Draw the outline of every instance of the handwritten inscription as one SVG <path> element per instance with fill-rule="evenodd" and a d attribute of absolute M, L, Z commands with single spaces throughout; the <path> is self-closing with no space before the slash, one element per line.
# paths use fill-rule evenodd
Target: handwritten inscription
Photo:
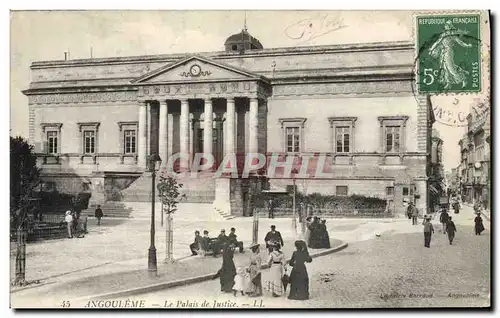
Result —
<path fill-rule="evenodd" d="M 285 29 L 285 35 L 291 39 L 296 40 L 300 40 L 304 43 L 320 37 L 330 33 L 337 30 L 347 27 L 339 14 L 335 16 L 331 16 L 325 13 L 312 18 L 308 18 L 300 20 L 293 24 L 289 26 Z"/>

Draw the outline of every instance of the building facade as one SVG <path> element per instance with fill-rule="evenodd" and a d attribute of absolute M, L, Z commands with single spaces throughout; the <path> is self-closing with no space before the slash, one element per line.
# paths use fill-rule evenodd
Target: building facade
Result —
<path fill-rule="evenodd" d="M 443 141 L 440 136 L 439 132 L 433 128 L 432 133 L 431 158 L 429 176 L 429 208 L 431 212 L 436 212 L 436 208 L 439 204 L 440 197 L 446 195 L 446 186 L 444 183 L 445 176 L 442 161 L 442 154 Z"/>
<path fill-rule="evenodd" d="M 489 107 L 472 107 L 470 113 L 467 117 L 467 130 L 463 137 L 459 142 L 461 152 L 460 179 L 461 193 L 464 201 L 472 204 L 477 201 L 481 202 L 485 208 L 488 208 L 491 200 L 490 188 L 491 184 L 490 143 L 490 127 L 491 116 Z"/>
<path fill-rule="evenodd" d="M 242 155 L 249 153 L 280 154 L 283 158 L 322 154 L 330 171 L 329 176 L 313 177 L 299 183 L 299 191 L 344 195 L 356 194 L 383 198 L 393 202 L 396 210 L 403 212 L 403 202 L 414 201 L 420 209 L 426 211 L 430 163 L 431 131 L 434 119 L 429 97 L 416 95 L 412 85 L 414 50 L 413 43 L 399 42 L 264 49 L 261 43 L 245 30 L 226 39 L 225 51 L 203 53 L 35 62 L 31 65 L 32 81 L 25 93 L 29 98 L 29 138 L 35 147 L 46 183 L 69 192 L 90 191 L 94 203 L 121 200 L 145 200 L 151 187 L 148 181 L 147 158 L 154 153 L 159 154 L 165 164 L 175 153 L 190 160 L 180 160 L 176 169 L 193 169 L 191 160 L 196 152 L 214 154 L 215 166 L 231 153 Z M 240 177 L 199 178 L 195 180 L 183 180 L 184 190 L 193 201 L 210 202 L 239 215 L 244 181 Z M 292 178 L 270 175 L 272 186 L 292 185 Z"/>

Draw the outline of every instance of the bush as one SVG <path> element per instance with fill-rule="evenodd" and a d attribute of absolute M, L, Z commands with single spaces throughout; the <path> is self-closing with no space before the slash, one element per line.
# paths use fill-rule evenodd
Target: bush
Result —
<path fill-rule="evenodd" d="M 385 210 L 386 206 L 386 200 L 378 198 L 359 195 L 344 196 L 324 195 L 318 193 L 314 193 L 307 195 L 301 193 L 297 193 L 296 198 L 296 204 L 302 203 L 310 205 L 321 211 L 322 210 L 346 210 L 369 209 L 378 209 Z M 281 204 L 277 207 L 284 208 L 292 208 L 292 197 L 281 197 L 279 200 Z"/>

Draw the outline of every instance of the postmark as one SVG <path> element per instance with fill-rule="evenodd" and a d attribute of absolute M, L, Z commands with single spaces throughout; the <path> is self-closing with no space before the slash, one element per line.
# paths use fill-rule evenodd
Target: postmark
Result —
<path fill-rule="evenodd" d="M 481 57 L 481 36 L 480 26 L 481 20 L 479 14 L 455 14 L 451 15 L 416 15 L 416 31 L 415 38 L 418 55 L 416 78 L 417 89 L 420 94 L 466 93 L 476 93 L 482 90 Z"/>

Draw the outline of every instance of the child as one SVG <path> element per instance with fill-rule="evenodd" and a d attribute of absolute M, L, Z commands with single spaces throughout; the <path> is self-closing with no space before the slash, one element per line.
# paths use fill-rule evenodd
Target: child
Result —
<path fill-rule="evenodd" d="M 245 283 L 246 270 L 242 267 L 238 267 L 237 270 L 236 275 L 234 279 L 235 284 L 234 284 L 233 288 L 234 296 L 238 296 L 237 295 L 238 290 L 243 295 L 244 295 Z"/>

